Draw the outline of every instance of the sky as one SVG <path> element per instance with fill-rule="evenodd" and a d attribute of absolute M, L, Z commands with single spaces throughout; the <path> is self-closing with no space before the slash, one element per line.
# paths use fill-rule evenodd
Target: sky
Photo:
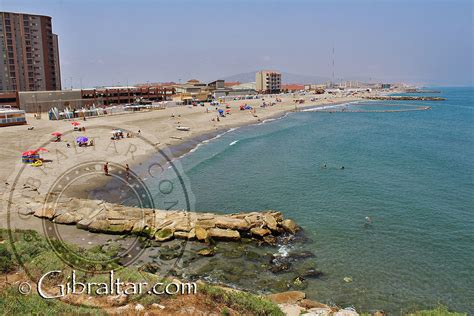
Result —
<path fill-rule="evenodd" d="M 366 78 L 388 82 L 402 82 L 433 85 L 473 85 L 473 0 L 331 0 L 320 1 L 300 0 L 219 0 L 154 0 L 0 0 L 0 11 L 8 11 L 47 15 L 53 17 L 53 32 L 59 35 L 61 72 L 63 88 L 121 85 L 150 82 L 185 81 L 192 78 L 208 81 L 232 75 L 264 69 L 271 69 L 297 74 L 332 77 L 333 68 L 336 81 L 354 78 Z M 335 63 L 332 67 L 333 49 Z"/>

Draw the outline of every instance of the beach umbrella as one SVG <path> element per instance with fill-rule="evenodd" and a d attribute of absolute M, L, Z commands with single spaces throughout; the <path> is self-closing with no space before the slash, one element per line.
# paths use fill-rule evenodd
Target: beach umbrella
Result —
<path fill-rule="evenodd" d="M 75 121 L 74 121 L 70 123 L 74 126 L 78 126 L 81 124 L 79 122 Z"/>
<path fill-rule="evenodd" d="M 36 155 L 37 153 L 37 152 L 33 150 L 28 150 L 30 151 L 26 151 L 22 153 L 22 156 L 29 156 Z"/>
<path fill-rule="evenodd" d="M 41 147 L 39 148 L 38 148 L 34 151 L 39 152 L 48 152 L 48 149 Z"/>
<path fill-rule="evenodd" d="M 84 136 L 80 136 L 76 138 L 76 142 L 80 143 L 84 143 L 88 141 L 88 138 Z"/>
<path fill-rule="evenodd" d="M 63 134 L 59 132 L 54 132 L 50 135 L 56 136 L 60 136 Z"/>
<path fill-rule="evenodd" d="M 230 113 L 230 109 L 228 109 L 224 112 L 229 113 Z"/>

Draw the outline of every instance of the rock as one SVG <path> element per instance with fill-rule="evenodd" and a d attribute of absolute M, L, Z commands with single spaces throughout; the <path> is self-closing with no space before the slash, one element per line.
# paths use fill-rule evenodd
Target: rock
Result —
<path fill-rule="evenodd" d="M 228 229 L 212 228 L 209 231 L 209 236 L 216 239 L 235 241 L 241 240 L 240 239 L 240 235 L 238 231 Z"/>
<path fill-rule="evenodd" d="M 215 248 L 204 248 L 200 250 L 197 253 L 202 256 L 205 256 L 210 257 L 215 255 Z"/>
<path fill-rule="evenodd" d="M 309 310 L 310 309 L 316 308 L 327 309 L 331 310 L 329 306 L 325 304 L 323 304 L 319 302 L 307 299 L 302 299 L 298 304 L 302 307 Z"/>
<path fill-rule="evenodd" d="M 315 257 L 315 256 L 312 252 L 308 251 L 302 251 L 300 252 L 293 252 L 289 253 L 288 257 L 289 257 L 292 259 L 303 259 Z"/>
<path fill-rule="evenodd" d="M 208 235 L 208 231 L 202 227 L 198 226 L 196 226 L 195 229 L 195 235 L 198 240 L 203 241 L 207 239 Z"/>
<path fill-rule="evenodd" d="M 353 280 L 352 277 L 348 276 L 346 277 L 343 278 L 343 279 L 346 283 L 350 283 L 354 281 Z"/>
<path fill-rule="evenodd" d="M 278 229 L 278 225 L 276 220 L 273 216 L 269 214 L 265 214 L 264 217 L 265 224 L 266 224 L 269 229 L 273 231 L 277 231 Z"/>
<path fill-rule="evenodd" d="M 301 315 L 308 316 L 327 316 L 331 315 L 332 311 L 331 308 L 312 308 L 308 310 L 307 311 L 307 312 Z"/>
<path fill-rule="evenodd" d="M 135 306 L 135 310 L 138 311 L 142 311 L 146 308 L 144 306 L 140 304 L 136 304 Z"/>
<path fill-rule="evenodd" d="M 274 236 L 268 235 L 263 237 L 263 241 L 268 244 L 273 246 L 277 244 L 277 238 Z"/>
<path fill-rule="evenodd" d="M 271 266 L 269 269 L 272 273 L 279 273 L 283 272 L 288 271 L 291 269 L 291 263 L 287 262 L 282 262 L 284 263 L 279 263 Z"/>
<path fill-rule="evenodd" d="M 303 310 L 304 309 L 295 304 L 278 304 L 278 306 L 283 313 L 287 316 L 299 316 Z"/>
<path fill-rule="evenodd" d="M 189 231 L 191 232 L 177 231 L 174 234 L 174 235 L 176 238 L 187 239 L 193 239 L 195 238 L 195 234 L 194 230 Z"/>
<path fill-rule="evenodd" d="M 175 251 L 168 249 L 163 249 L 159 251 L 161 252 L 160 253 L 159 258 L 166 261 L 171 260 L 177 258 L 180 254 L 180 252 L 179 251 Z"/>
<path fill-rule="evenodd" d="M 147 263 L 141 267 L 140 268 L 141 271 L 143 271 L 154 274 L 159 270 L 160 266 L 159 264 L 154 262 L 149 262 L 151 263 Z"/>
<path fill-rule="evenodd" d="M 295 222 L 292 220 L 290 219 L 286 219 L 281 222 L 281 225 L 286 232 L 293 234 L 295 234 L 299 229 Z"/>
<path fill-rule="evenodd" d="M 155 240 L 160 241 L 160 242 L 169 240 L 173 238 L 173 230 L 169 228 L 164 228 L 156 232 L 154 236 Z"/>
<path fill-rule="evenodd" d="M 355 310 L 349 309 L 343 309 L 338 311 L 334 313 L 333 312 L 333 316 L 359 316 L 359 315 Z"/>
<path fill-rule="evenodd" d="M 267 298 L 276 304 L 296 304 L 300 301 L 306 298 L 306 296 L 304 292 L 298 291 L 288 291 L 286 292 L 271 294 L 266 296 Z"/>
<path fill-rule="evenodd" d="M 41 218 L 44 218 L 53 219 L 55 215 L 55 210 L 52 208 L 41 207 L 34 212 L 34 216 Z"/>
<path fill-rule="evenodd" d="M 255 228 L 251 228 L 250 231 L 254 236 L 263 237 L 272 233 L 271 232 L 269 229 L 264 228 L 254 227 Z"/>
<path fill-rule="evenodd" d="M 58 216 L 54 219 L 54 222 L 60 224 L 73 224 L 77 223 L 80 219 L 80 218 L 71 213 L 67 212 L 68 213 L 64 213 Z"/>
<path fill-rule="evenodd" d="M 109 232 L 113 232 L 107 220 L 96 220 L 94 219 L 90 220 L 86 220 L 86 222 L 83 218 L 81 221 L 76 224 L 77 225 L 87 225 L 87 230 L 94 232 L 104 233 Z M 120 232 L 119 228 L 116 232 Z"/>
<path fill-rule="evenodd" d="M 224 229 L 240 230 L 241 231 L 248 230 L 250 227 L 249 223 L 243 219 L 241 219 L 229 217 L 220 216 L 220 217 L 215 218 L 214 222 L 216 227 Z"/>
<path fill-rule="evenodd" d="M 301 277 L 306 278 L 318 278 L 322 276 L 323 274 L 322 272 L 316 269 L 312 268 L 305 271 L 301 274 Z"/>

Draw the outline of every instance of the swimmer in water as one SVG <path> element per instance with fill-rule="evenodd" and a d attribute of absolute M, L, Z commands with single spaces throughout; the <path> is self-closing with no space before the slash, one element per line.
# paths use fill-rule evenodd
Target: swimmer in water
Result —
<path fill-rule="evenodd" d="M 346 168 L 343 166 L 342 165 L 341 170 L 344 170 Z"/>
<path fill-rule="evenodd" d="M 364 228 L 368 228 L 371 227 L 372 221 L 370 217 L 368 216 L 366 216 L 365 219 Z"/>

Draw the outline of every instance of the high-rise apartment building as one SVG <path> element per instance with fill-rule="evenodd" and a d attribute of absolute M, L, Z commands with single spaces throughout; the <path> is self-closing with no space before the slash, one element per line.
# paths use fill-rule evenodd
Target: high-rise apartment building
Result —
<path fill-rule="evenodd" d="M 261 93 L 279 93 L 281 90 L 281 73 L 275 71 L 263 70 L 265 71 L 260 71 L 256 73 L 256 90 Z"/>
<path fill-rule="evenodd" d="M 0 12 L 0 91 L 27 91 L 50 90 L 61 90 L 61 83 L 59 57 L 58 39 L 57 35 L 52 33 L 52 28 L 51 17 L 39 15 L 5 12 Z"/>

